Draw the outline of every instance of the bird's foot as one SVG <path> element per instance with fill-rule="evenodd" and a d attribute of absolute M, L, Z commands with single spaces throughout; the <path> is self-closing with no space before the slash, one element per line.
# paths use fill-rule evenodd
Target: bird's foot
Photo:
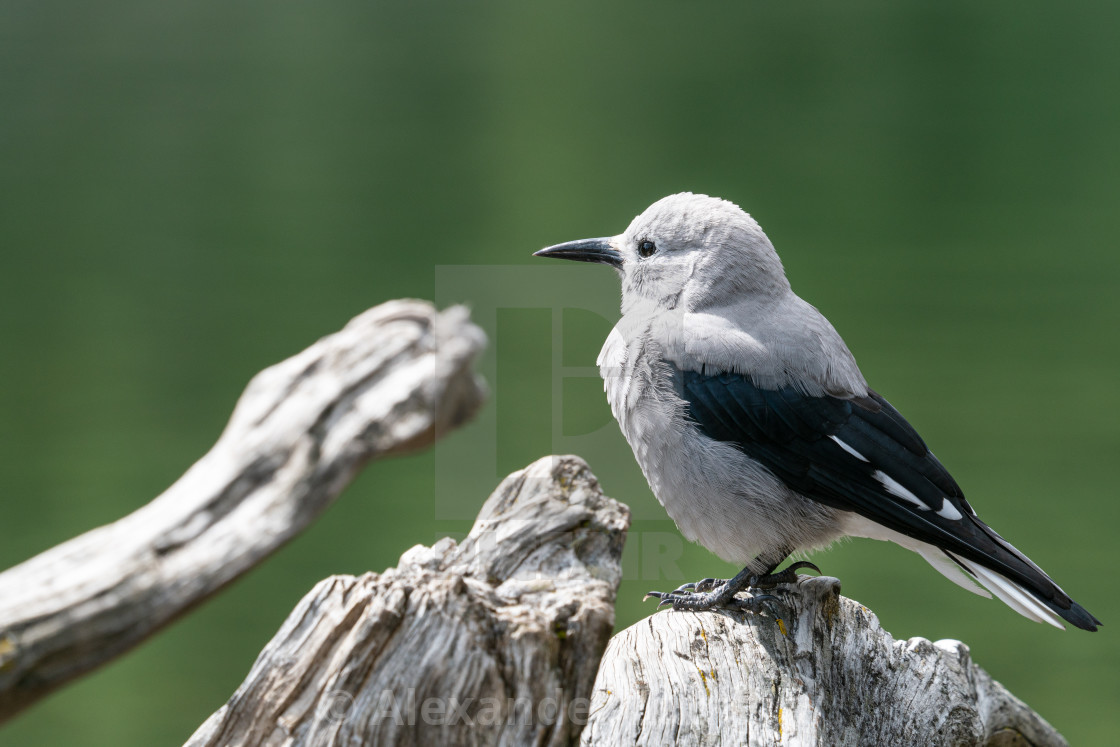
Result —
<path fill-rule="evenodd" d="M 727 579 L 706 578 L 699 581 L 687 583 L 680 586 L 668 594 L 681 594 L 687 592 L 709 592 L 729 582 Z"/>
<path fill-rule="evenodd" d="M 737 596 L 735 592 L 727 593 L 729 588 L 723 585 L 710 592 L 700 592 L 676 590 L 669 592 L 649 591 L 646 596 L 659 599 L 657 609 L 670 606 L 675 610 L 700 612 L 716 609 L 732 609 L 749 611 L 757 614 L 763 610 L 763 604 L 767 605 L 766 609 L 776 616 L 773 603 L 778 601 L 777 597 L 769 594 L 761 594 L 744 597 Z"/>
<path fill-rule="evenodd" d="M 774 589 L 780 585 L 796 582 L 798 569 L 810 568 L 820 573 L 819 568 L 808 561 L 798 561 L 780 572 L 762 575 L 746 575 L 742 573 L 730 580 L 708 578 L 685 584 L 670 592 L 650 591 L 645 598 L 653 597 L 659 600 L 657 609 L 668 606 L 679 611 L 703 611 L 722 608 L 745 610 L 757 613 L 761 611 L 763 604 L 771 605 L 767 608 L 776 616 L 772 606 L 778 599 L 772 594 L 753 594 L 747 597 L 737 597 L 738 592 L 756 589 Z"/>
<path fill-rule="evenodd" d="M 797 561 L 781 571 L 752 578 L 749 588 L 761 588 L 772 589 L 779 585 L 795 583 L 798 576 L 797 571 L 804 568 L 809 568 L 821 575 L 821 570 L 814 564 L 808 561 Z"/>

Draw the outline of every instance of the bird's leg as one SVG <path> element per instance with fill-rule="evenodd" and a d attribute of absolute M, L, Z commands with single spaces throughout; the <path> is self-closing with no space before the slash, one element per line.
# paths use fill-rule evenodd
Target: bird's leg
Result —
<path fill-rule="evenodd" d="M 646 595 L 660 599 L 658 607 L 671 604 L 676 609 L 699 611 L 725 606 L 739 592 L 750 586 L 752 578 L 757 577 L 748 566 L 730 580 L 707 579 L 691 584 L 686 584 L 669 593 L 651 591 Z"/>
<path fill-rule="evenodd" d="M 700 611 L 723 607 L 729 607 L 759 612 L 761 602 L 776 599 L 773 595 L 763 594 L 740 599 L 736 595 L 741 591 L 755 589 L 772 589 L 781 584 L 796 582 L 796 571 L 802 568 L 809 568 L 821 572 L 815 565 L 806 561 L 800 561 L 791 565 L 782 571 L 775 573 L 776 568 L 789 553 L 782 553 L 778 561 L 771 564 L 767 571 L 761 574 L 754 573 L 748 565 L 733 578 L 726 580 L 708 578 L 694 583 L 685 584 L 670 592 L 648 592 L 647 597 L 659 598 L 658 608 L 671 605 L 675 610 Z"/>

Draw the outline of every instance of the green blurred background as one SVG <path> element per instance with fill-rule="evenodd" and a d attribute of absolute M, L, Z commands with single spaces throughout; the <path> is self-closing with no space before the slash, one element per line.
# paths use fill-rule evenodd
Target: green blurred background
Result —
<path fill-rule="evenodd" d="M 981 664 L 1079 745 L 1114 742 L 1120 693 L 1116 563 L 1120 256 L 1115 229 L 1120 188 L 1120 7 L 1113 3 L 679 3 L 505 3 L 7 2 L 0 4 L 0 258 L 0 568 L 146 504 L 212 445 L 248 378 L 381 301 L 403 295 L 471 303 L 494 343 L 483 367 L 495 393 L 481 420 L 426 454 L 372 465 L 319 523 L 241 582 L 140 648 L 0 727 L 0 744 L 177 745 L 232 693 L 295 602 L 323 576 L 387 568 L 411 545 L 462 531 L 499 476 L 549 452 L 575 450 L 587 457 L 609 494 L 631 505 L 635 519 L 618 608 L 620 627 L 653 612 L 641 593 L 686 579 L 737 571 L 681 539 L 654 500 L 611 418 L 591 367 L 616 305 L 616 281 L 606 268 L 545 266 L 528 253 L 548 243 L 618 232 L 650 202 L 673 191 L 694 190 L 731 198 L 757 217 L 779 248 L 795 289 L 825 312 L 857 354 L 867 378 L 917 425 L 983 515 L 1107 624 L 1097 635 L 1033 625 L 999 603 L 965 594 L 906 551 L 868 541 L 849 542 L 815 559 L 897 637 L 963 638 Z M 466 458 L 481 444 L 489 462 Z"/>

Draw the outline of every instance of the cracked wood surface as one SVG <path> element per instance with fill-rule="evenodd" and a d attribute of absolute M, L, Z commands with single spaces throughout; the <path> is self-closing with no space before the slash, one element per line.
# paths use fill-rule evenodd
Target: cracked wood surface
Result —
<path fill-rule="evenodd" d="M 391 301 L 359 315 L 340 331 L 322 339 L 298 355 L 260 372 L 249 384 L 215 446 L 159 497 L 126 517 L 64 543 L 0 574 L 0 722 L 55 688 L 121 654 L 256 565 L 315 520 L 370 459 L 415 450 L 473 416 L 484 396 L 484 386 L 471 369 L 472 360 L 485 344 L 485 336 L 461 307 L 438 312 L 425 301 Z"/>
<path fill-rule="evenodd" d="M 1066 745 L 1064 739 L 1046 722 L 971 661 L 968 647 L 959 641 L 893 640 L 870 611 L 840 594 L 837 579 L 801 577 L 795 593 L 783 593 L 778 617 L 745 613 L 658 613 L 615 635 L 604 654 L 592 697 L 590 719 L 582 735 L 583 745 L 776 745 Z"/>
<path fill-rule="evenodd" d="M 630 516 L 625 506 L 605 497 L 584 461 L 571 456 L 544 458 L 505 479 L 486 502 L 469 535 L 459 544 L 446 537 L 430 547 L 415 546 L 401 557 L 399 565 L 380 574 L 332 577 L 320 583 L 302 600 L 258 658 L 239 690 L 189 739 L 188 745 L 573 745 L 586 718 L 592 683 L 613 626 L 615 597 L 621 576 L 621 551 Z"/>

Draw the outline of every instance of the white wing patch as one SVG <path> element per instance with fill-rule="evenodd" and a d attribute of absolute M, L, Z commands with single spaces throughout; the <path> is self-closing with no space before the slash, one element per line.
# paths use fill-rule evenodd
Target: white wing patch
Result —
<path fill-rule="evenodd" d="M 843 441 L 835 435 L 828 436 L 843 449 L 847 453 L 864 462 L 868 462 L 869 460 L 856 450 Z"/>
<path fill-rule="evenodd" d="M 962 519 L 962 515 L 952 503 L 947 498 L 943 498 L 943 503 L 941 509 L 937 511 L 937 515 L 950 520 L 958 520 Z"/>
<path fill-rule="evenodd" d="M 921 510 L 930 511 L 929 506 L 909 490 L 881 470 L 876 470 L 873 475 L 884 487 L 887 492 L 913 504 Z"/>

